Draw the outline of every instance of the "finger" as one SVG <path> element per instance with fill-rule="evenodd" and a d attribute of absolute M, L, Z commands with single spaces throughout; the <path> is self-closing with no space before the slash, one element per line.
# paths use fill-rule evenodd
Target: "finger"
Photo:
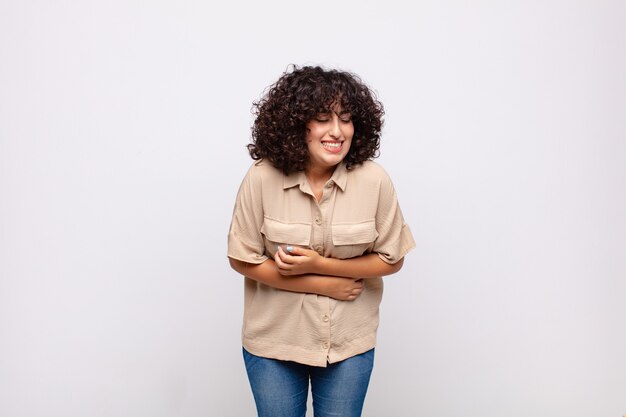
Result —
<path fill-rule="evenodd" d="M 275 262 L 278 272 L 282 275 L 292 275 L 296 273 L 292 270 L 292 265 L 286 264 L 278 259 Z"/>
<path fill-rule="evenodd" d="M 294 264 L 298 262 L 298 257 L 296 256 L 292 256 L 281 247 L 279 245 L 279 251 L 280 257 L 282 261 L 288 264 Z"/>
<path fill-rule="evenodd" d="M 281 246 L 278 246 L 278 250 L 277 253 L 281 260 L 284 261 L 285 261 L 288 256 L 284 250 Z"/>
<path fill-rule="evenodd" d="M 291 250 L 286 252 L 291 255 L 292 255 L 297 258 L 302 257 L 306 257 L 310 258 L 320 256 L 317 252 L 310 249 L 294 246 L 290 246 L 287 248 L 291 248 Z"/>
<path fill-rule="evenodd" d="M 281 253 L 280 258 L 283 263 L 286 267 L 291 267 L 299 265 L 301 261 L 300 257 L 296 256 L 292 256 L 288 254 L 283 250 L 281 248 Z"/>
<path fill-rule="evenodd" d="M 282 260 L 279 252 L 277 252 L 277 253 L 274 260 L 279 270 L 281 270 L 289 268 L 289 264 L 286 263 Z"/>
<path fill-rule="evenodd" d="M 290 245 L 286 247 L 286 251 L 289 255 L 293 255 L 297 256 L 304 255 L 306 254 L 306 250 L 297 246 L 292 246 Z"/>

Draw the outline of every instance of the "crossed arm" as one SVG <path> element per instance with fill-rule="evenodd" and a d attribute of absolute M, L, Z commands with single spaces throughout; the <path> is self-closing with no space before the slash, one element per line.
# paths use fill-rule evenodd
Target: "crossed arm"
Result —
<path fill-rule="evenodd" d="M 260 264 L 247 263 L 233 258 L 229 258 L 231 267 L 242 275 L 272 287 L 289 291 L 325 295 L 336 299 L 349 301 L 356 299 L 363 289 L 363 279 L 383 276 L 392 274 L 400 270 L 403 263 L 403 259 L 394 264 L 389 264 L 383 261 L 377 254 L 373 253 L 349 259 L 326 258 L 311 250 L 295 247 L 288 253 L 280 247 L 273 260 L 269 259 Z"/>

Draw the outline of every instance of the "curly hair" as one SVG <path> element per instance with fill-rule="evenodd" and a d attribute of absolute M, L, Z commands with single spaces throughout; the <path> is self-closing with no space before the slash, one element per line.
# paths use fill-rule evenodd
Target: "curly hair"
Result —
<path fill-rule="evenodd" d="M 278 81 L 267 89 L 263 97 L 258 101 L 253 103 L 252 111 L 256 116 L 252 129 L 252 142 L 246 146 L 253 160 L 266 159 L 286 174 L 304 170 L 308 160 L 308 150 L 305 140 L 307 123 L 320 113 L 329 113 L 332 106 L 338 104 L 350 114 L 354 127 L 354 133 L 349 151 L 344 160 L 348 169 L 378 156 L 384 111 L 382 103 L 378 101 L 374 92 L 356 75 L 348 72 L 336 70 L 326 70 L 318 66 L 313 67 L 307 66 L 299 68 L 292 64 Z"/>

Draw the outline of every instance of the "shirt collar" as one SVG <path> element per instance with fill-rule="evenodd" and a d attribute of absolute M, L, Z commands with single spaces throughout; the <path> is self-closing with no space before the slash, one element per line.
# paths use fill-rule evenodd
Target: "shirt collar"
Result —
<path fill-rule="evenodd" d="M 335 184 L 344 192 L 346 187 L 347 181 L 347 175 L 348 171 L 346 167 L 345 162 L 341 162 L 336 168 L 333 173 L 329 181 Z M 291 188 L 298 185 L 302 187 L 306 181 L 306 177 L 304 171 L 297 171 L 299 172 L 292 173 L 283 177 L 283 189 Z"/>
<path fill-rule="evenodd" d="M 341 162 L 337 167 L 333 173 L 330 180 L 331 180 L 344 192 L 346 187 L 347 181 L 348 171 L 344 162 Z"/>

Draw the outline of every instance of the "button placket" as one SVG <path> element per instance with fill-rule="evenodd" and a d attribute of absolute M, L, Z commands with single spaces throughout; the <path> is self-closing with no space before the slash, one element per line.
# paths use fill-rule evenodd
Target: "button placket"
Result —
<path fill-rule="evenodd" d="M 312 229 L 311 244 L 311 248 L 317 252 L 321 255 L 323 255 L 323 250 L 324 234 L 322 217 L 321 210 L 319 206 L 316 201 L 312 200 L 311 216 L 313 220 Z"/>
<path fill-rule="evenodd" d="M 315 210 L 313 215 L 314 219 L 314 234 L 313 249 L 321 255 L 323 256 L 324 244 L 323 244 L 325 236 L 324 229 L 323 220 L 321 212 L 321 209 L 318 205 Z"/>
<path fill-rule="evenodd" d="M 324 256 L 325 243 L 328 238 L 328 234 L 326 230 L 326 224 L 327 220 L 324 214 L 329 213 L 329 208 L 333 201 L 333 197 L 335 192 L 333 184 L 330 182 L 324 187 L 322 197 L 318 203 L 317 200 L 315 206 L 312 212 L 313 228 L 314 241 L 312 241 L 313 249 L 317 251 L 320 255 Z M 322 334 L 326 335 L 321 341 L 321 348 L 328 353 L 331 348 L 331 343 L 332 337 L 331 333 L 330 306 L 330 298 L 325 298 L 323 302 L 319 318 Z"/>

